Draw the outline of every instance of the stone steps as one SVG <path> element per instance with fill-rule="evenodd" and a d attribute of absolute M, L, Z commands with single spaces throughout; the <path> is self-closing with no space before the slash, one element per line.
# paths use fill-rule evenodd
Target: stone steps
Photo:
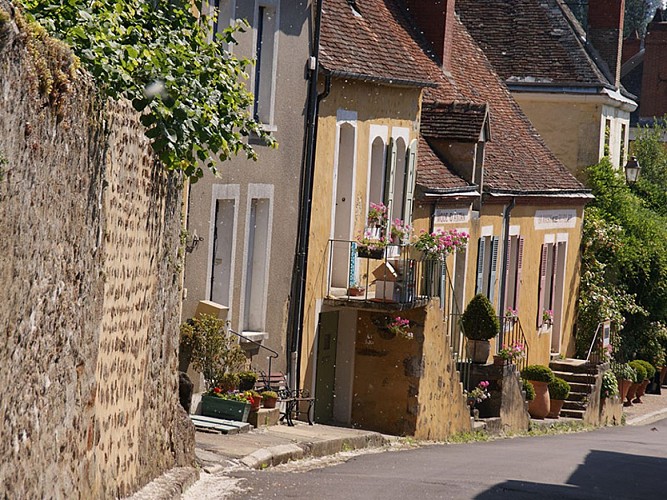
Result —
<path fill-rule="evenodd" d="M 594 377 L 588 374 L 578 373 L 574 373 L 559 371 L 553 371 L 555 376 L 560 378 L 570 383 L 587 384 L 592 384 L 594 381 Z"/>
<path fill-rule="evenodd" d="M 588 400 L 589 394 L 590 393 L 582 392 L 575 392 L 571 391 L 567 399 L 569 401 L 577 401 L 584 402 Z"/>
<path fill-rule="evenodd" d="M 564 417 L 580 419 L 583 419 L 585 411 L 585 410 L 563 409 L 562 409 L 560 413 L 560 416 Z"/>
<path fill-rule="evenodd" d="M 564 403 L 560 415 L 564 417 L 579 419 L 583 419 L 587 406 L 589 395 L 593 388 L 595 381 L 595 374 L 591 372 L 590 366 L 583 360 L 552 360 L 549 365 L 556 376 L 565 380 L 571 385 L 571 391 Z M 597 366 L 595 371 L 597 374 Z"/>
<path fill-rule="evenodd" d="M 587 404 L 586 402 L 576 401 L 572 401 L 568 399 L 564 401 L 563 408 L 563 409 L 572 410 L 583 410 L 585 411 Z"/>

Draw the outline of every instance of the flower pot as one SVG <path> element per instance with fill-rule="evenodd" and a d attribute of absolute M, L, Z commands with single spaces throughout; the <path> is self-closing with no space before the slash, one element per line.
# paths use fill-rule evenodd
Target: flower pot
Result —
<path fill-rule="evenodd" d="M 559 414 L 564 404 L 565 400 L 560 400 L 550 399 L 550 410 L 547 416 L 549 418 L 559 419 Z"/>
<path fill-rule="evenodd" d="M 497 355 L 493 355 L 493 365 L 496 366 L 502 367 L 510 364 L 509 360 L 503 358 Z"/>
<path fill-rule="evenodd" d="M 349 287 L 347 291 L 349 296 L 363 296 L 365 292 L 365 289 L 361 287 Z"/>
<path fill-rule="evenodd" d="M 256 382 L 255 380 L 249 379 L 241 379 L 239 383 L 239 391 L 243 392 L 244 391 L 248 391 L 253 389 Z"/>
<path fill-rule="evenodd" d="M 268 409 L 273 408 L 275 408 L 277 404 L 277 398 L 271 397 L 263 397 L 262 401 L 263 405 L 263 407 Z"/>
<path fill-rule="evenodd" d="M 467 357 L 471 359 L 473 363 L 477 363 L 486 364 L 490 353 L 490 341 L 486 340 L 474 340 L 468 339 L 466 346 L 466 353 Z"/>
<path fill-rule="evenodd" d="M 665 379 L 667 376 L 667 366 L 664 367 L 663 366 L 660 372 L 660 385 L 662 386 L 664 383 Z"/>
<path fill-rule="evenodd" d="M 253 397 L 252 403 L 251 404 L 250 411 L 258 411 L 260 408 L 262 401 L 263 397 Z"/>
<path fill-rule="evenodd" d="M 384 258 L 384 248 L 370 248 L 366 246 L 361 245 L 357 247 L 357 251 L 358 257 L 371 259 L 380 260 Z"/>
<path fill-rule="evenodd" d="M 624 379 L 619 381 L 619 394 L 621 401 L 625 400 L 626 397 L 631 386 L 633 382 L 632 381 L 627 379 Z"/>
<path fill-rule="evenodd" d="M 548 382 L 530 381 L 535 389 L 535 397 L 529 404 L 529 408 L 528 410 L 532 418 L 539 419 L 544 419 L 549 414 L 550 408 L 550 399 L 548 391 Z"/>
<path fill-rule="evenodd" d="M 635 397 L 637 390 L 640 385 L 639 383 L 632 382 L 628 390 L 626 397 L 626 401 L 623 406 L 632 406 L 632 401 Z"/>
<path fill-rule="evenodd" d="M 631 402 L 636 403 L 642 403 L 641 398 L 645 393 L 646 388 L 648 385 L 650 381 L 646 378 L 642 383 L 638 385 L 635 399 Z"/>
<path fill-rule="evenodd" d="M 202 415 L 211 417 L 246 422 L 250 411 L 250 404 L 246 402 L 229 400 L 223 399 L 216 396 L 210 396 L 204 395 L 202 398 Z"/>

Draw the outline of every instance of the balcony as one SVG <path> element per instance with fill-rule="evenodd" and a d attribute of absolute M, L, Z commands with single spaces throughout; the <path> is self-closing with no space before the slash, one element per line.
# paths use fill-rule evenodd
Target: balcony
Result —
<path fill-rule="evenodd" d="M 440 292 L 444 287 L 446 269 L 440 260 L 422 260 L 419 252 L 409 245 L 391 245 L 375 250 L 359 246 L 357 242 L 344 240 L 330 240 L 328 248 L 328 272 L 326 301 L 336 304 L 347 303 L 361 308 L 403 310 L 426 305 L 431 297 L 440 297 Z"/>

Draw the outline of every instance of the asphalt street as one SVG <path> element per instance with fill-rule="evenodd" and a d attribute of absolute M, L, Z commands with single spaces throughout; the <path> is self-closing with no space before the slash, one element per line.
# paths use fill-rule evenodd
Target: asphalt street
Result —
<path fill-rule="evenodd" d="M 506 439 L 491 442 L 450 445 L 434 445 L 411 450 L 359 456 L 339 465 L 303 472 L 269 470 L 228 474 L 236 485 L 236 492 L 226 497 L 237 499 L 293 498 L 314 499 L 526 499 L 667 499 L 667 419 L 646 426 L 605 428 L 590 432 L 553 436 Z"/>

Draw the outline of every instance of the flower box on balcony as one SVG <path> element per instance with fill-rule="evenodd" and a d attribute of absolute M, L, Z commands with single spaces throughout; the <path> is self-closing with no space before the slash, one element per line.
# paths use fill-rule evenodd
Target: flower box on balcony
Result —
<path fill-rule="evenodd" d="M 360 258 L 366 258 L 370 259 L 381 260 L 384 258 L 385 250 L 384 248 L 373 248 L 366 246 L 361 245 L 357 247 L 357 253 Z"/>

